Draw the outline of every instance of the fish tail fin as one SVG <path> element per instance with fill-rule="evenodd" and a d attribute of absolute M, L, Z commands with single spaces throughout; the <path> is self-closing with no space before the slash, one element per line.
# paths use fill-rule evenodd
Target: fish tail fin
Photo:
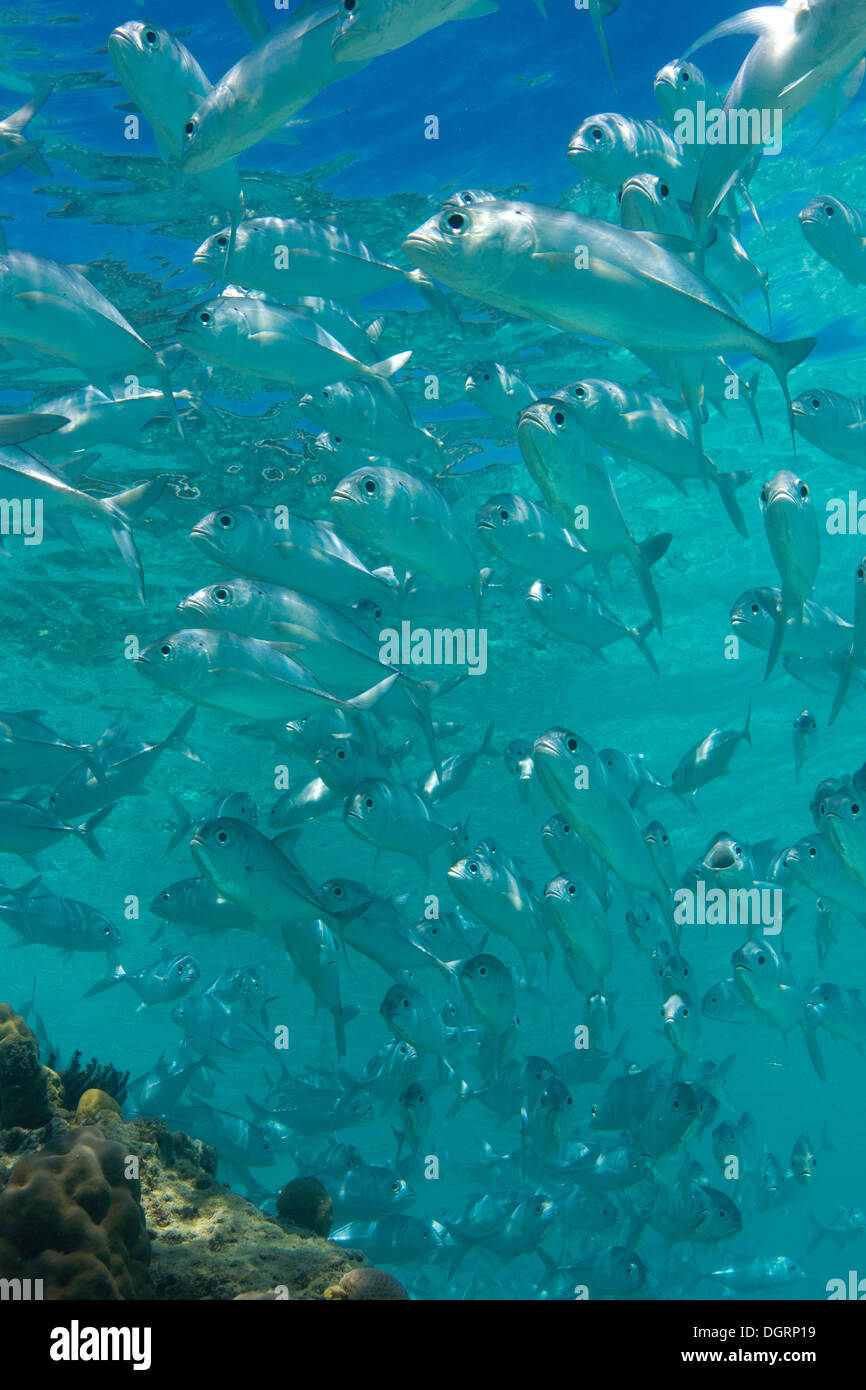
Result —
<path fill-rule="evenodd" d="M 752 703 L 750 698 L 747 713 L 747 719 L 741 734 L 741 738 L 752 746 L 751 732 L 750 730 L 752 711 Z"/>
<path fill-rule="evenodd" d="M 398 678 L 399 672 L 393 672 L 384 679 L 357 696 L 337 702 L 344 707 L 362 713 L 374 707 L 378 702 L 388 691 Z"/>
<path fill-rule="evenodd" d="M 181 439 L 185 438 L 169 374 L 159 354 L 156 354 L 154 372 L 162 393 L 171 418 Z"/>
<path fill-rule="evenodd" d="M 656 675 L 660 675 L 659 667 L 651 650 L 647 644 L 647 638 L 655 629 L 655 622 L 651 618 L 638 628 L 629 629 L 629 635 Z"/>
<path fill-rule="evenodd" d="M 604 61 L 614 89 L 617 90 L 616 78 L 606 32 L 604 28 L 602 16 L 599 7 L 599 0 L 589 0 L 589 6 L 592 22 L 601 48 Z"/>
<path fill-rule="evenodd" d="M 853 652 L 850 653 L 841 673 L 829 719 L 830 725 L 834 724 L 847 698 L 854 670 Z"/>
<path fill-rule="evenodd" d="M 775 666 L 781 651 L 792 610 L 790 603 L 786 598 L 783 591 L 780 607 L 768 656 L 767 664 L 765 669 L 764 680 L 768 679 Z"/>
<path fill-rule="evenodd" d="M 406 365 L 412 356 L 412 351 L 408 350 L 394 355 L 367 368 L 365 374 L 386 379 L 393 376 Z"/>
<path fill-rule="evenodd" d="M 762 423 L 756 405 L 756 396 L 760 381 L 760 373 L 756 371 L 749 380 L 744 383 L 745 387 L 744 395 L 761 442 L 764 443 L 764 435 Z"/>
<path fill-rule="evenodd" d="M 748 527 L 741 508 L 736 497 L 736 488 L 749 479 L 752 475 L 748 473 L 729 473 L 715 472 L 711 476 L 718 489 L 722 502 L 729 517 L 738 533 L 745 539 L 749 538 Z"/>
<path fill-rule="evenodd" d="M 449 320 L 463 332 L 463 327 L 458 315 L 451 303 L 432 281 L 419 269 L 407 272 L 407 278 L 416 290 L 433 310 Z"/>
<path fill-rule="evenodd" d="M 660 533 L 646 539 L 636 547 L 632 561 L 636 576 L 656 628 L 661 633 L 663 629 L 663 622 L 660 601 L 651 578 L 651 567 L 666 553 L 673 538 L 672 533 Z"/>
<path fill-rule="evenodd" d="M 808 356 L 817 344 L 817 339 L 813 337 L 779 343 L 768 340 L 772 348 L 769 364 L 776 375 L 785 397 L 793 449 L 796 454 L 796 440 L 792 405 L 788 383 L 788 374 Z"/>
<path fill-rule="evenodd" d="M 84 822 L 75 828 L 75 832 L 99 860 L 105 861 L 106 856 L 94 834 L 95 829 L 110 813 L 114 808 L 114 802 L 111 805 L 104 807 Z"/>
<path fill-rule="evenodd" d="M 422 685 L 417 685 L 411 689 L 411 700 L 421 717 L 421 723 L 426 742 L 437 777 L 442 778 L 442 762 L 432 718 L 431 693 Z"/>
<path fill-rule="evenodd" d="M 804 1023 L 802 1029 L 808 1055 L 814 1071 L 822 1082 L 826 1082 L 826 1072 L 823 1059 L 815 1033 Z"/>
<path fill-rule="evenodd" d="M 84 997 L 91 997 L 108 989 L 121 982 L 127 975 L 127 973 L 122 965 L 118 963 L 110 973 L 105 977 L 98 981 L 85 992 Z"/>
<path fill-rule="evenodd" d="M 170 797 L 177 821 L 177 825 L 170 838 L 167 848 L 166 853 L 171 853 L 188 835 L 193 825 L 192 818 L 176 795 L 170 793 Z"/>
<path fill-rule="evenodd" d="M 163 748 L 171 748 L 176 752 L 196 762 L 202 762 L 201 757 L 187 744 L 187 736 L 196 716 L 198 706 L 191 706 L 172 731 L 163 742 Z"/>
<path fill-rule="evenodd" d="M 774 332 L 773 317 L 769 289 L 769 275 L 763 272 L 760 277 L 760 288 L 764 298 L 766 307 L 770 337 Z"/>
<path fill-rule="evenodd" d="M 145 604 L 145 597 L 143 572 L 130 523 L 161 495 L 166 485 L 167 479 L 163 477 L 103 500 L 102 504 L 110 524 L 113 538 L 130 574 L 139 602 Z"/>
<path fill-rule="evenodd" d="M 492 738 L 495 726 L 495 720 L 491 720 L 486 729 L 481 747 L 480 747 L 478 757 L 490 757 L 495 759 L 498 755 L 492 744 Z"/>

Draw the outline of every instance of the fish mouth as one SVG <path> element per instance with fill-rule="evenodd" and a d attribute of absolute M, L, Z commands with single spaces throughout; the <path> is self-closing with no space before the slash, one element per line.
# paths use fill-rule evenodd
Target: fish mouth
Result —
<path fill-rule="evenodd" d="M 719 871 L 735 867 L 738 862 L 737 858 L 728 847 L 717 847 L 704 859 L 702 867 Z"/>
<path fill-rule="evenodd" d="M 546 435 L 556 436 L 557 432 L 552 419 L 552 407 L 542 407 L 540 410 L 536 404 L 527 408 L 518 418 L 518 436 L 529 430 Z M 537 449 L 537 442 L 529 435 L 526 441 L 531 449 Z"/>
<path fill-rule="evenodd" d="M 568 152 L 568 156 L 571 160 L 575 155 L 592 154 L 592 148 L 580 137 L 573 137 L 569 144 Z"/>
<path fill-rule="evenodd" d="M 791 407 L 793 415 L 805 416 L 807 412 L 805 408 L 799 400 L 794 400 Z"/>
<path fill-rule="evenodd" d="M 476 524 L 477 531 L 494 531 L 497 529 L 494 523 L 486 520 L 479 520 Z"/>
<path fill-rule="evenodd" d="M 330 499 L 331 504 L 338 502 L 346 502 L 353 503 L 355 499 L 352 493 L 343 489 L 337 488 L 333 493 Z"/>
<path fill-rule="evenodd" d="M 404 241 L 401 248 L 402 252 L 411 260 L 415 261 L 416 265 L 420 263 L 419 259 L 431 254 L 435 248 L 435 243 L 432 238 L 417 231 L 413 231 Z"/>

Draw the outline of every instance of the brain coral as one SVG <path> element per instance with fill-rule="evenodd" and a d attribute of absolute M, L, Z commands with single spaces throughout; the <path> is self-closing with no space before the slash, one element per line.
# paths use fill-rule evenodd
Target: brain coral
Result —
<path fill-rule="evenodd" d="M 59 1300 L 148 1298 L 150 1294 L 149 1274 L 150 1246 L 140 1202 L 139 1184 L 126 1146 L 106 1139 L 96 1128 L 87 1127 L 71 1130 L 34 1153 L 27 1153 L 12 1167 L 0 1195 L 0 1278 L 43 1280 L 43 1298 Z"/>

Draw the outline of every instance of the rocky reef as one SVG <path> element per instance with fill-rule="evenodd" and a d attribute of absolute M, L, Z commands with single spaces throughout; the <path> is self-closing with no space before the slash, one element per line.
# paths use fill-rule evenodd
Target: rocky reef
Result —
<path fill-rule="evenodd" d="M 275 1220 L 216 1179 L 217 1155 L 209 1146 L 150 1117 L 125 1120 L 116 1098 L 94 1086 L 81 1093 L 74 1111 L 66 1108 L 62 1079 L 40 1063 L 37 1041 L 25 1022 L 7 1005 L 0 1003 L 0 1279 L 41 1280 L 42 1298 L 57 1300 L 233 1300 L 237 1299 L 350 1301 L 359 1298 L 407 1298 L 395 1279 L 367 1267 L 361 1252 L 345 1252 L 326 1240 L 330 1215 L 310 1179 L 289 1184 Z"/>

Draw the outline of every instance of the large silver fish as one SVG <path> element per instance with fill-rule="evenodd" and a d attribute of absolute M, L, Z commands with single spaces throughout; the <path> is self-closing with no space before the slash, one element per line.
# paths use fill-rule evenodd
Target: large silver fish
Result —
<path fill-rule="evenodd" d="M 651 236 L 538 204 L 493 200 L 460 208 L 451 203 L 409 235 L 402 249 L 421 269 L 461 292 L 516 315 L 621 344 L 634 351 L 674 357 L 746 352 L 768 363 L 777 376 L 790 408 L 787 373 L 811 352 L 815 338 L 777 344 L 746 325 L 730 304 L 699 274 Z"/>

